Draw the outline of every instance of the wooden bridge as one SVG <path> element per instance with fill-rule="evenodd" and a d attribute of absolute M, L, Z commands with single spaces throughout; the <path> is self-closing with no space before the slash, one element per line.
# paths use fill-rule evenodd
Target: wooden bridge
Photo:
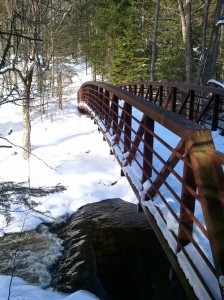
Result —
<path fill-rule="evenodd" d="M 170 261 L 171 265 L 185 290 L 189 299 L 224 299 L 224 153 L 224 149 L 220 152 L 215 149 L 211 131 L 218 130 L 220 134 L 224 134 L 224 91 L 216 88 L 158 82 L 142 82 L 132 83 L 116 86 L 100 82 L 87 82 L 82 85 L 78 93 L 78 101 L 79 109 L 88 112 L 97 124 L 105 139 L 110 144 L 111 154 L 115 155 L 121 167 L 122 175 L 126 176 L 139 201 L 139 208 L 143 210 L 159 240 Z"/>

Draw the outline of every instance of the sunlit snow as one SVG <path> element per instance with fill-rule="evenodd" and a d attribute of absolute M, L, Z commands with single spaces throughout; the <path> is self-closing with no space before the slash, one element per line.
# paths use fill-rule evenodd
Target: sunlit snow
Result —
<path fill-rule="evenodd" d="M 79 65 L 74 68 L 73 84 L 64 91 L 63 110 L 59 110 L 57 102 L 53 98 L 48 105 L 44 116 L 39 112 L 32 112 L 32 134 L 31 138 L 32 152 L 29 162 L 22 159 L 22 149 L 18 146 L 22 145 L 22 132 L 23 128 L 21 114 L 21 107 L 10 104 L 3 105 L 0 109 L 0 134 L 8 140 L 1 140 L 1 145 L 12 145 L 12 148 L 1 148 L 0 167 L 0 181 L 8 181 L 23 182 L 28 186 L 29 182 L 32 187 L 45 186 L 54 186 L 60 183 L 67 188 L 63 193 L 52 194 L 38 199 L 37 209 L 45 214 L 38 214 L 32 211 L 27 212 L 19 210 L 15 211 L 16 207 L 12 206 L 14 221 L 7 226 L 4 217 L 0 214 L 0 233 L 2 237 L 5 233 L 18 232 L 35 229 L 42 222 L 52 222 L 59 218 L 66 218 L 83 205 L 111 198 L 119 198 L 132 203 L 137 203 L 137 199 L 125 177 L 121 177 L 120 168 L 114 155 L 110 155 L 110 149 L 107 143 L 103 141 L 103 137 L 92 120 L 78 111 L 76 99 L 77 91 L 82 83 L 91 79 L 91 74 L 85 75 L 85 65 Z M 81 291 L 68 295 L 56 293 L 49 289 L 44 290 L 39 287 L 30 285 L 20 278 L 13 278 L 12 282 L 10 300 L 19 299 L 28 300 L 35 299 L 39 300 L 46 299 L 61 299 L 65 300 L 96 299 L 94 295 Z M 175 230 L 176 225 L 172 217 L 167 214 L 168 228 L 164 226 L 165 224 L 155 209 L 155 205 L 162 205 L 155 201 L 154 205 L 148 201 L 150 211 L 155 213 L 155 218 L 174 252 L 177 244 L 170 233 L 169 229 Z M 0 275 L 0 300 L 8 300 L 10 277 Z M 216 132 L 212 132 L 216 149 L 223 152 L 224 146 L 224 139 Z M 139 190 L 143 193 L 142 186 L 138 186 L 137 176 L 130 167 L 126 167 L 127 172 Z M 188 278 L 192 274 L 180 252 L 178 258 L 186 272 Z M 196 293 L 200 294 L 200 290 L 196 286 Z M 128 153 L 122 156 L 124 160 Z M 170 197 L 170 205 L 173 205 Z"/>

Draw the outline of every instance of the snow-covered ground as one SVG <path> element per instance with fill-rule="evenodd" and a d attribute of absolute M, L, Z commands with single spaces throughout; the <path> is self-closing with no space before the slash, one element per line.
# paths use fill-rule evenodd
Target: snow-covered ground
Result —
<path fill-rule="evenodd" d="M 44 186 L 54 186 L 60 183 L 66 187 L 66 191 L 49 195 L 38 199 L 39 204 L 36 209 L 45 213 L 45 215 L 24 211 L 19 207 L 12 207 L 14 221 L 7 226 L 3 215 L 0 215 L 0 235 L 13 232 L 21 232 L 21 230 L 31 230 L 44 221 L 50 222 L 60 218 L 67 218 L 80 207 L 86 204 L 117 197 L 136 204 L 137 200 L 125 177 L 120 177 L 120 168 L 114 156 L 111 156 L 108 144 L 104 141 L 101 133 L 91 119 L 79 113 L 76 100 L 78 90 L 82 82 L 91 80 L 91 75 L 85 75 L 85 66 L 81 65 L 75 67 L 76 74 L 73 78 L 73 83 L 66 91 L 63 102 L 63 111 L 59 111 L 57 103 L 49 103 L 45 116 L 36 112 L 32 114 L 32 153 L 29 162 L 23 160 L 21 148 L 15 145 L 22 145 L 22 128 L 21 107 L 10 104 L 4 105 L 0 108 L 0 134 L 9 140 L 13 144 L 12 148 L 1 148 L 0 163 L 0 181 L 28 182 L 29 177 L 31 187 Z M 69 295 L 63 295 L 48 289 L 44 290 L 37 286 L 33 286 L 19 278 L 13 278 L 12 282 L 10 299 L 21 299 L 25 300 L 38 299 L 64 299 L 68 300 L 79 299 L 94 299 L 94 296 L 82 291 Z M 8 300 L 10 277 L 2 275 L 0 279 L 0 300 Z M 224 138 L 214 131 L 213 136 L 217 150 L 224 152 Z M 10 145 L 5 141 L 1 140 L 1 145 Z"/>
<path fill-rule="evenodd" d="M 44 186 L 54 186 L 60 183 L 67 188 L 63 193 L 55 193 L 42 198 L 38 198 L 39 205 L 35 208 L 45 213 L 45 216 L 29 211 L 24 211 L 19 207 L 11 207 L 14 220 L 7 226 L 3 215 L 0 215 L 0 233 L 2 237 L 5 233 L 20 232 L 24 230 L 31 230 L 44 221 L 51 222 L 59 218 L 67 218 L 80 207 L 86 204 L 117 197 L 136 204 L 137 200 L 126 179 L 120 176 L 120 168 L 114 156 L 111 156 L 108 144 L 103 141 L 102 134 L 98 132 L 98 128 L 89 117 L 80 115 L 76 103 L 77 91 L 82 82 L 91 80 L 91 75 L 85 75 L 85 66 L 79 65 L 75 69 L 76 74 L 73 78 L 73 83 L 66 91 L 63 102 L 63 111 L 59 111 L 57 103 L 50 103 L 45 115 L 36 112 L 32 114 L 32 134 L 31 138 L 32 148 L 32 154 L 29 163 L 22 158 L 22 148 L 15 146 L 8 148 L 1 148 L 0 163 L 0 181 L 28 182 L 29 177 L 31 186 L 35 187 Z M 15 299 L 31 300 L 54 299 L 95 299 L 95 297 L 81 291 L 69 296 L 56 293 L 50 290 L 43 290 L 39 287 L 30 285 L 22 279 L 13 278 L 11 290 L 10 300 Z M 14 144 L 21 146 L 23 128 L 21 114 L 21 107 L 10 104 L 0 107 L 0 134 Z M 0 276 L 0 300 L 8 300 L 8 295 L 10 278 L 6 276 Z M 0 140 L 0 145 L 11 145 L 4 140 Z"/>

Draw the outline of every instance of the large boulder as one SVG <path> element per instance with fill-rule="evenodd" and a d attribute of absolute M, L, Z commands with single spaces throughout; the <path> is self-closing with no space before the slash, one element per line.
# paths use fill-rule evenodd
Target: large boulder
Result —
<path fill-rule="evenodd" d="M 170 266 L 166 257 L 159 243 L 144 214 L 137 212 L 136 205 L 124 201 L 120 199 L 109 199 L 101 202 L 86 205 L 80 208 L 65 224 L 52 226 L 52 231 L 56 233 L 63 242 L 64 249 L 62 255 L 52 269 L 52 286 L 59 291 L 64 292 L 73 292 L 82 289 L 90 291 L 103 300 L 110 299 L 121 300 L 130 299 L 162 299 L 167 290 L 169 282 L 169 270 Z"/>

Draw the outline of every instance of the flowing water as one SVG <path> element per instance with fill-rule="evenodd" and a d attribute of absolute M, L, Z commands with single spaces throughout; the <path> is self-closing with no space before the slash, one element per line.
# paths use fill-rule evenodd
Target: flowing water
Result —
<path fill-rule="evenodd" d="M 36 284 L 44 288 L 50 285 L 51 279 L 51 275 L 49 270 L 55 262 L 61 255 L 63 249 L 62 244 L 62 240 L 58 238 L 55 234 L 50 233 L 48 227 L 44 225 L 40 225 L 36 231 L 32 231 L 15 234 L 10 234 L 6 235 L 0 239 L 0 258 L 1 262 L 0 267 L 0 274 L 20 277 L 28 281 L 29 283 Z"/>
<path fill-rule="evenodd" d="M 169 289 L 172 284 L 169 279 L 170 265 L 164 252 L 143 213 L 137 213 L 135 205 L 125 202 L 120 199 L 111 199 L 97 203 L 87 205 L 81 208 L 66 222 L 57 223 L 49 226 L 42 224 L 34 231 L 6 235 L 0 238 L 0 274 L 20 277 L 32 284 L 38 285 L 45 288 L 50 286 L 59 291 L 69 293 L 82 289 L 91 292 L 103 300 L 159 300 L 176 299 L 181 300 L 186 299 L 182 291 L 177 298 L 175 293 L 170 297 Z M 175 287 L 179 294 L 180 289 Z"/>

